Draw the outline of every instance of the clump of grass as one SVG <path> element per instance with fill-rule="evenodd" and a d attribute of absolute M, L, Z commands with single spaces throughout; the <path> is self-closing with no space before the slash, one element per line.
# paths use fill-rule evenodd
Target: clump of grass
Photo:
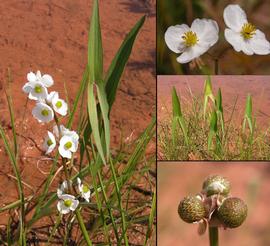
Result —
<path fill-rule="evenodd" d="M 172 103 L 173 115 L 159 123 L 158 130 L 158 146 L 159 158 L 165 160 L 267 160 L 270 156 L 270 147 L 268 139 L 270 138 L 269 130 L 263 130 L 258 127 L 256 123 L 256 118 L 252 109 L 252 96 L 248 94 L 243 120 L 241 125 L 237 125 L 232 121 L 233 117 L 236 113 L 235 108 L 238 100 L 235 100 L 233 108 L 226 120 L 224 116 L 222 100 L 222 92 L 220 88 L 216 96 L 212 92 L 211 78 L 208 77 L 205 82 L 204 95 L 196 97 L 190 92 L 190 101 L 186 102 L 184 109 L 180 107 L 180 98 L 177 94 L 175 88 L 172 89 Z M 176 116 L 175 112 L 181 112 L 180 116 Z M 177 126 L 175 121 L 179 121 Z"/>
<path fill-rule="evenodd" d="M 110 145 L 110 114 L 116 95 L 121 76 L 132 50 L 136 37 L 144 23 L 145 17 L 140 19 L 126 37 L 114 58 L 107 72 L 103 72 L 103 54 L 99 15 L 98 0 L 94 0 L 93 10 L 89 34 L 88 53 L 88 60 L 72 109 L 68 111 L 68 120 L 66 127 L 75 129 L 79 136 L 80 154 L 78 159 L 72 158 L 68 160 L 64 158 L 60 159 L 59 152 L 53 156 L 49 173 L 38 189 L 34 189 L 31 195 L 26 196 L 25 185 L 20 173 L 20 139 L 17 134 L 20 130 L 15 127 L 15 116 L 13 112 L 11 97 L 7 94 L 13 136 L 11 141 L 7 129 L 0 125 L 0 135 L 7 153 L 16 178 L 18 194 L 18 199 L 0 208 L 0 213 L 9 213 L 9 219 L 7 224 L 1 226 L 0 235 L 0 245 L 9 245 L 56 245 L 129 245 L 132 234 L 139 232 L 143 246 L 150 242 L 154 230 L 156 197 L 155 192 L 155 174 L 152 170 L 155 161 L 154 157 L 146 155 L 148 143 L 153 139 L 155 132 L 155 118 L 153 118 L 149 125 L 137 140 L 131 143 L 123 142 L 119 143 L 119 151 L 113 150 Z M 74 211 L 67 214 L 59 212 L 56 207 L 56 202 L 60 196 L 51 186 L 54 180 L 62 181 L 58 174 L 64 173 L 70 195 L 74 194 L 79 201 L 79 205 Z M 75 182 L 78 177 L 87 182 L 91 192 L 91 202 L 86 202 L 73 191 L 70 183 Z M 74 126 L 73 121 L 77 113 L 79 120 L 78 126 Z M 138 186 L 138 182 L 144 182 L 144 186 Z M 37 224 L 42 224 L 43 228 L 36 228 Z M 87 94 L 87 102 L 84 98 L 83 94 Z M 59 122 L 55 117 L 57 127 Z M 87 104 L 87 108 L 82 107 Z"/>

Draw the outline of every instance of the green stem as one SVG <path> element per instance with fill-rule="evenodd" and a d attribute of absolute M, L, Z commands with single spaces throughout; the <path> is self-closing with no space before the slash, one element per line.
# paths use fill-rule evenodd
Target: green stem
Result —
<path fill-rule="evenodd" d="M 220 245 L 218 243 L 218 227 L 210 227 L 209 225 L 209 238 L 210 246 L 216 246 Z"/>
<path fill-rule="evenodd" d="M 219 59 L 217 58 L 216 57 L 214 61 L 215 63 L 215 75 L 218 75 L 219 73 Z"/>
<path fill-rule="evenodd" d="M 85 240 L 88 246 L 92 246 L 92 243 L 90 239 L 87 231 L 85 226 L 81 215 L 79 210 L 77 208 L 75 211 L 76 216 L 82 232 Z"/>

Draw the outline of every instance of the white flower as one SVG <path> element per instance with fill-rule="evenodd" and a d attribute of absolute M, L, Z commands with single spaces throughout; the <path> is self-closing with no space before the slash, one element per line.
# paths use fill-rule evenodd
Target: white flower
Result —
<path fill-rule="evenodd" d="M 251 55 L 255 54 L 262 55 L 266 55 L 270 53 L 270 44 L 267 40 L 264 33 L 257 29 L 255 26 L 248 22 L 246 14 L 242 8 L 238 5 L 229 5 L 224 9 L 224 13 L 223 15 L 225 24 L 229 27 L 225 29 L 225 36 L 226 40 L 230 43 L 237 52 L 243 51 L 247 55 Z"/>
<path fill-rule="evenodd" d="M 177 58 L 177 62 L 182 63 L 187 63 L 203 54 L 212 46 L 218 41 L 218 35 L 219 29 L 216 21 L 209 19 L 195 19 L 192 24 L 190 28 L 185 24 L 173 26 L 170 26 L 165 33 L 165 41 L 170 50 L 176 53 L 183 53 Z"/>
<path fill-rule="evenodd" d="M 78 143 L 79 137 L 76 132 L 75 134 L 69 135 L 65 135 L 61 137 L 58 150 L 59 150 L 60 155 L 65 158 L 71 159 L 72 155 L 72 153 L 76 152 L 78 148 Z"/>
<path fill-rule="evenodd" d="M 31 72 L 27 74 L 27 78 L 28 82 L 23 86 L 23 91 L 28 94 L 29 99 L 36 100 L 42 100 L 46 99 L 47 95 L 48 95 L 47 88 L 48 87 L 52 86 L 54 82 L 53 81 L 52 77 L 50 75 L 46 74 L 42 76 L 40 72 L 41 71 L 37 71 L 36 75 L 32 72 Z"/>
<path fill-rule="evenodd" d="M 51 99 L 51 103 L 55 112 L 59 113 L 60 115 L 65 116 L 67 113 L 67 108 L 68 110 L 67 104 L 64 100 L 60 99 L 59 96 L 58 92 L 54 92 Z"/>
<path fill-rule="evenodd" d="M 56 145 L 56 141 L 54 135 L 49 131 L 48 130 L 47 135 L 45 139 L 43 145 L 43 149 L 47 152 L 44 154 L 48 154 L 51 153 L 54 149 Z"/>
<path fill-rule="evenodd" d="M 66 194 L 64 194 L 59 197 L 59 202 L 58 200 L 57 207 L 58 209 L 61 214 L 66 214 L 70 212 L 71 211 L 75 211 L 79 204 L 79 201 L 72 195 Z"/>
<path fill-rule="evenodd" d="M 82 197 L 83 197 L 88 203 L 91 195 L 91 192 L 88 186 L 84 184 L 82 184 L 81 180 L 79 177 L 77 178 L 78 188 L 80 192 Z"/>
<path fill-rule="evenodd" d="M 57 189 L 57 194 L 60 199 L 62 195 L 67 193 L 68 191 L 68 182 L 65 180 L 64 180 L 61 185 L 60 188 Z M 72 186 L 72 182 L 70 179 L 69 184 L 71 186 Z"/>
<path fill-rule="evenodd" d="M 59 126 L 60 130 L 60 134 L 61 136 L 65 135 L 74 136 L 74 137 L 79 139 L 79 137 L 77 133 L 75 132 L 77 131 L 72 131 L 66 128 L 65 126 L 61 125 Z M 59 132 L 58 127 L 56 124 L 53 128 L 53 132 L 59 139 Z"/>
<path fill-rule="evenodd" d="M 47 122 L 45 123 L 52 121 L 54 117 L 54 113 L 52 109 L 46 104 L 41 102 L 38 102 L 34 108 L 33 107 L 32 113 L 35 118 L 40 122 Z"/>
<path fill-rule="evenodd" d="M 37 81 L 30 81 L 32 82 L 27 82 L 22 88 L 24 92 L 28 94 L 29 99 L 36 100 L 43 100 L 47 98 L 48 93 L 47 89 L 41 82 Z"/>

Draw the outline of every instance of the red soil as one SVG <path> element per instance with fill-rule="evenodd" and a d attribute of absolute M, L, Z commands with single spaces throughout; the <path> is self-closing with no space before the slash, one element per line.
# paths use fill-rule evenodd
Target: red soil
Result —
<path fill-rule="evenodd" d="M 232 163 L 192 162 L 172 163 L 160 162 L 158 165 L 158 195 L 158 202 L 157 206 L 158 210 L 158 245 L 162 246 L 181 245 L 189 246 L 198 245 L 208 245 L 208 235 L 199 236 L 197 233 L 197 225 L 184 223 L 179 217 L 177 213 L 178 204 L 185 196 L 198 193 L 201 189 L 203 180 L 209 175 L 218 174 L 228 178 L 231 183 L 231 195 L 241 198 L 248 204 L 248 215 L 246 220 L 241 227 L 234 229 L 220 230 L 220 245 L 232 245 L 243 246 L 252 245 L 261 246 L 270 244 L 270 238 L 269 234 L 270 226 L 270 214 L 269 205 L 270 199 L 269 195 L 270 189 L 270 168 L 269 163 Z"/>
<path fill-rule="evenodd" d="M 53 76 L 55 84 L 52 88 L 60 92 L 60 97 L 65 98 L 64 84 L 65 82 L 71 106 L 74 100 L 87 60 L 87 45 L 89 22 L 92 6 L 92 1 L 78 0 L 55 1 L 51 0 L 36 1 L 28 0 L 2 0 L 0 7 L 0 101 L 1 123 L 10 133 L 10 123 L 4 89 L 6 82 L 7 68 L 10 68 L 12 75 L 11 93 L 14 103 L 16 123 L 18 134 L 22 135 L 21 161 L 20 166 L 23 180 L 35 189 L 46 177 L 37 170 L 37 161 L 42 154 L 36 146 L 41 146 L 45 130 L 48 126 L 42 127 L 30 114 L 34 104 L 30 101 L 27 107 L 25 122 L 21 124 L 26 99 L 26 95 L 20 90 L 26 81 L 26 74 L 30 71 L 39 70 L 43 73 L 47 73 Z M 145 0 L 130 1 L 126 0 L 112 0 L 110 1 L 100 1 L 100 10 L 102 34 L 104 51 L 105 72 L 126 34 L 143 15 L 147 15 L 146 22 L 138 36 L 131 56 L 122 78 L 116 101 L 111 114 L 112 146 L 118 146 L 121 132 L 126 139 L 133 131 L 133 136 L 138 136 L 149 123 L 155 110 L 155 6 L 150 4 Z M 12 174 L 12 169 L 1 145 L 0 150 L 1 155 L 0 160 L 1 175 L 0 182 L 0 207 L 17 199 L 15 181 L 6 174 Z M 1 215 L 0 224 L 5 223 L 7 215 Z M 42 169 L 49 170 L 50 164 L 42 163 Z M 29 139 L 33 137 L 35 144 Z"/>

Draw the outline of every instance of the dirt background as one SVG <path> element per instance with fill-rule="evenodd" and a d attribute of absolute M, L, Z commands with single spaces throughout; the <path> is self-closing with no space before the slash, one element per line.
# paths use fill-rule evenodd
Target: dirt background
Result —
<path fill-rule="evenodd" d="M 10 122 L 4 90 L 7 86 L 6 79 L 8 67 L 11 71 L 12 80 L 10 92 L 14 102 L 15 116 L 18 134 L 22 137 L 18 140 L 22 143 L 20 159 L 20 168 L 23 181 L 35 190 L 45 177 L 37 168 L 38 160 L 42 154 L 39 149 L 47 126 L 50 130 L 50 125 L 42 126 L 32 117 L 31 112 L 35 102 L 29 102 L 26 111 L 26 117 L 24 123 L 21 122 L 25 108 L 26 96 L 21 89 L 26 81 L 26 76 L 29 71 L 39 70 L 43 73 L 47 73 L 53 76 L 55 83 L 50 89 L 59 91 L 60 97 L 65 98 L 64 82 L 66 86 L 69 100 L 72 106 L 87 60 L 87 46 L 89 23 L 92 7 L 92 0 L 42 0 L 38 1 L 30 0 L 1 0 L 0 7 L 0 102 L 1 125 L 10 133 Z M 116 101 L 111 114 L 112 144 L 116 149 L 119 144 L 121 132 L 125 139 L 132 134 L 133 138 L 139 135 L 149 123 L 155 110 L 155 97 L 156 93 L 155 72 L 155 6 L 154 1 L 140 0 L 100 0 L 100 12 L 104 54 L 104 65 L 106 70 L 126 35 L 135 24 L 143 15 L 147 15 L 146 21 L 135 43 L 132 54 L 122 78 Z M 12 170 L 1 142 L 0 151 L 0 207 L 15 200 L 17 196 L 15 183 L 11 176 Z M 0 217 L 0 224 L 4 223 L 9 215 L 3 213 Z M 51 165 L 39 163 L 42 170 L 47 171 Z M 154 151 L 155 145 L 153 144 L 150 151 Z"/>
<path fill-rule="evenodd" d="M 236 99 L 237 99 L 236 110 L 234 114 L 233 121 L 238 124 L 242 122 L 244 115 L 247 95 L 251 94 L 253 101 L 253 112 L 256 118 L 258 128 L 265 128 L 269 127 L 270 113 L 269 107 L 270 103 L 270 76 L 246 76 L 248 75 L 238 76 L 225 75 L 221 76 L 211 76 L 212 85 L 214 94 L 216 95 L 219 87 L 221 88 L 222 94 L 224 113 L 225 121 L 228 120 Z M 160 122 L 164 119 L 171 117 L 172 108 L 171 103 L 171 91 L 173 86 L 175 86 L 180 97 L 181 97 L 182 109 L 185 112 L 185 107 L 191 100 L 189 89 L 192 91 L 193 95 L 203 98 L 204 84 L 206 76 L 195 75 L 193 76 L 158 76 L 158 89 L 157 96 L 158 122 Z"/>
<path fill-rule="evenodd" d="M 191 194 L 195 194 L 201 190 L 202 182 L 208 175 L 217 174 L 227 177 L 230 181 L 232 187 L 231 194 L 243 199 L 248 204 L 248 217 L 241 227 L 234 229 L 220 230 L 220 245 L 227 245 L 248 246 L 253 245 L 259 246 L 270 245 L 270 214 L 269 205 L 270 199 L 269 195 L 270 189 L 270 167 L 269 163 L 258 163 L 252 162 L 246 163 L 228 162 L 230 163 L 222 162 L 217 163 L 207 162 L 203 163 L 199 162 L 184 162 L 174 163 L 160 162 L 158 165 L 158 184 L 157 182 L 158 192 L 157 194 L 158 200 L 157 208 L 158 212 L 158 245 L 163 246 L 179 245 L 192 246 L 194 245 L 203 246 L 209 245 L 207 234 L 200 236 L 197 233 L 197 225 L 184 223 L 179 217 L 177 211 L 178 205 L 181 199 L 187 195 Z"/>

